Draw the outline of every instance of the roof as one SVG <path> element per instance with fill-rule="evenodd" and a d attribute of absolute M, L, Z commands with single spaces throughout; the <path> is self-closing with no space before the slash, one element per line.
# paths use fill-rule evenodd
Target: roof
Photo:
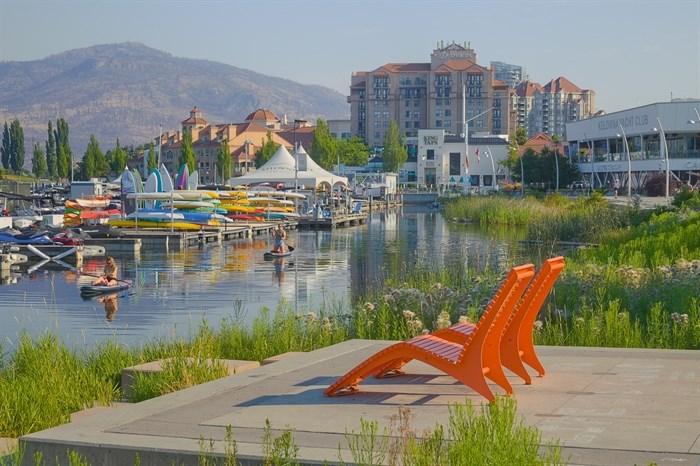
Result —
<path fill-rule="evenodd" d="M 294 186 L 296 180 L 300 186 L 311 186 L 315 188 L 322 184 L 331 187 L 337 184 L 348 185 L 347 177 L 340 177 L 321 168 L 306 152 L 301 145 L 296 153 L 297 159 L 291 155 L 284 145 L 280 145 L 275 154 L 262 166 L 252 173 L 230 179 L 230 185 L 255 184 L 266 182 L 283 183 L 288 186 Z"/>
<path fill-rule="evenodd" d="M 250 121 L 279 121 L 279 118 L 272 112 L 268 110 L 262 109 L 257 109 L 246 117 L 245 121 L 249 122 Z"/>

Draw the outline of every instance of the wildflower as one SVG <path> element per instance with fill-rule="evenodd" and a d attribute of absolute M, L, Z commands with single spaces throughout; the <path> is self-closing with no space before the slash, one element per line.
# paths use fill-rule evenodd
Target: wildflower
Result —
<path fill-rule="evenodd" d="M 415 313 L 409 310 L 404 310 L 403 313 L 404 318 L 407 320 L 411 320 L 415 317 Z"/>
<path fill-rule="evenodd" d="M 312 322 L 314 322 L 318 320 L 316 314 L 313 312 L 308 312 L 306 315 L 306 317 L 307 321 Z"/>
<path fill-rule="evenodd" d="M 395 299 L 393 295 L 391 294 L 385 294 L 383 298 L 386 303 L 392 303 Z"/>
<path fill-rule="evenodd" d="M 459 319 L 458 320 L 459 323 L 473 323 L 469 317 L 465 315 L 460 315 Z"/>
<path fill-rule="evenodd" d="M 536 331 L 540 331 L 543 327 L 543 322 L 539 320 L 536 320 L 533 325 L 533 326 Z"/>
<path fill-rule="evenodd" d="M 372 312 L 375 310 L 375 306 L 374 304 L 370 302 L 366 302 L 363 307 L 367 311 Z"/>
<path fill-rule="evenodd" d="M 443 312 L 440 312 L 437 318 L 436 323 L 435 325 L 436 329 L 441 329 L 449 327 L 451 324 L 449 313 L 445 311 L 441 311 Z"/>
<path fill-rule="evenodd" d="M 332 329 L 332 324 L 329 318 L 328 317 L 324 317 L 322 321 L 321 327 L 323 331 L 330 332 Z"/>

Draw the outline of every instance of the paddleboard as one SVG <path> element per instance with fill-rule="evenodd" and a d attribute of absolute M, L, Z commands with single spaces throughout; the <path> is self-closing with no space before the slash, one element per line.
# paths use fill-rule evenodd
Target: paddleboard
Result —
<path fill-rule="evenodd" d="M 188 189 L 191 190 L 196 190 L 198 189 L 199 181 L 199 176 L 198 171 L 195 170 L 188 178 Z"/>
<path fill-rule="evenodd" d="M 143 193 L 149 193 L 162 192 L 162 184 L 159 171 L 154 168 L 149 175 L 145 183 Z"/>
<path fill-rule="evenodd" d="M 124 194 L 134 193 L 136 189 L 134 176 L 132 172 L 126 169 L 122 172 L 121 179 L 121 193 Z"/>
<path fill-rule="evenodd" d="M 172 222 L 167 220 L 161 221 L 138 220 L 138 226 L 140 228 L 156 228 L 166 230 L 170 229 L 179 230 L 193 231 L 202 229 L 200 225 L 183 221 L 178 221 Z M 107 223 L 116 227 L 131 228 L 135 228 L 137 225 L 137 221 L 134 219 L 110 219 Z"/>
<path fill-rule="evenodd" d="M 130 288 L 131 284 L 130 282 L 124 282 L 120 281 L 117 285 L 112 286 L 108 285 L 86 285 L 80 287 L 80 291 L 81 295 L 88 296 L 93 296 L 116 292 L 128 289 Z"/>
<path fill-rule="evenodd" d="M 291 246 L 287 246 L 287 252 L 282 253 L 278 253 L 270 251 L 265 252 L 263 256 L 267 259 L 278 258 L 290 256 L 295 249 L 295 248 Z"/>
<path fill-rule="evenodd" d="M 125 195 L 127 199 L 135 199 L 138 197 L 139 200 L 183 200 L 184 198 L 179 192 L 169 192 L 133 193 Z"/>
<path fill-rule="evenodd" d="M 189 181 L 189 170 L 186 163 L 181 166 L 181 167 L 175 180 L 174 187 L 177 190 L 187 190 Z"/>
<path fill-rule="evenodd" d="M 173 186 L 173 182 L 172 178 L 165 165 L 162 163 L 159 171 L 161 176 L 162 190 L 164 192 L 168 192 L 173 191 L 174 187 Z"/>

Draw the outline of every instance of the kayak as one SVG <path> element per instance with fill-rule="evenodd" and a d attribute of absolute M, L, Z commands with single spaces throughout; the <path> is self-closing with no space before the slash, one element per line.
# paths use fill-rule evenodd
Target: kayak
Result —
<path fill-rule="evenodd" d="M 116 292 L 129 289 L 131 286 L 130 282 L 121 281 L 116 285 L 86 285 L 80 287 L 80 294 L 86 296 L 94 296 L 103 294 Z"/>
<path fill-rule="evenodd" d="M 286 257 L 290 256 L 295 249 L 295 248 L 291 246 L 287 246 L 287 252 L 281 253 L 270 251 L 265 252 L 263 256 L 265 259 L 269 259 Z"/>

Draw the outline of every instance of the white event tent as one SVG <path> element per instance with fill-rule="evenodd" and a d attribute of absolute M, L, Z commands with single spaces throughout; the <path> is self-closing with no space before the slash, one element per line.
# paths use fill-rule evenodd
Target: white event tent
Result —
<path fill-rule="evenodd" d="M 282 183 L 293 188 L 296 180 L 299 187 L 306 187 L 315 189 L 321 186 L 333 190 L 338 186 L 348 186 L 348 178 L 339 176 L 327 171 L 318 165 L 307 153 L 300 144 L 295 154 L 299 163 L 295 162 L 295 157 L 291 155 L 284 145 L 280 145 L 275 154 L 262 166 L 253 172 L 239 177 L 229 179 L 230 186 L 247 185 L 253 185 L 266 182 L 273 183 Z"/>

